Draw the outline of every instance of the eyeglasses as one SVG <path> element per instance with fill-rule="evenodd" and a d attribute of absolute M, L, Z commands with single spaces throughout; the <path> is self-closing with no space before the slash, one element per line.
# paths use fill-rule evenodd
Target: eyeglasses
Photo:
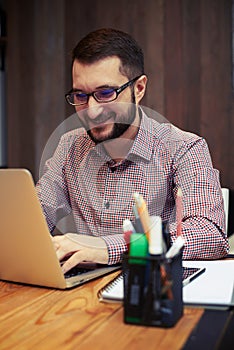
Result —
<path fill-rule="evenodd" d="M 111 87 L 105 88 L 89 93 L 79 92 L 81 91 L 66 93 L 65 97 L 68 103 L 74 106 L 78 106 L 82 105 L 87 104 L 90 96 L 92 96 L 97 102 L 102 103 L 106 103 L 111 102 L 117 99 L 118 95 L 125 89 L 129 86 L 133 84 L 135 81 L 141 77 L 141 75 L 140 75 L 135 78 L 129 81 L 118 88 Z"/>

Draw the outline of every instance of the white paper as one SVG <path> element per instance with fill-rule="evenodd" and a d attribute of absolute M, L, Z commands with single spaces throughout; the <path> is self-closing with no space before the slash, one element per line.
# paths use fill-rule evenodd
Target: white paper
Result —
<path fill-rule="evenodd" d="M 206 271 L 200 276 L 187 285 L 183 289 L 183 299 L 184 303 L 190 304 L 211 305 L 229 305 L 233 304 L 234 276 L 234 260 L 215 260 L 211 261 L 183 261 L 183 267 L 205 267 Z"/>

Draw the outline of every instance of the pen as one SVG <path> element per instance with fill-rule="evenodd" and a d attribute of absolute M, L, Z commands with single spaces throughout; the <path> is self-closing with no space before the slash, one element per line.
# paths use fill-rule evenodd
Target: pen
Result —
<path fill-rule="evenodd" d="M 183 281 L 183 287 L 187 285 L 199 276 L 205 272 L 206 268 L 202 267 L 204 268 L 202 268 L 197 272 L 199 273 L 196 273 L 190 277 L 186 278 L 187 279 Z"/>
<path fill-rule="evenodd" d="M 163 237 L 163 241 L 165 245 L 165 251 L 170 248 L 171 244 L 170 238 L 169 223 L 168 221 L 164 221 L 165 222 L 162 222 Z"/>
<path fill-rule="evenodd" d="M 133 194 L 136 205 L 136 206 L 141 223 L 145 234 L 146 234 L 147 239 L 149 239 L 150 223 L 150 218 L 145 200 L 143 199 L 142 195 L 136 192 Z"/>
<path fill-rule="evenodd" d="M 136 232 L 140 233 L 144 233 L 144 232 L 139 216 L 138 211 L 135 204 L 134 206 L 133 204 L 133 211 L 135 218 L 135 226 Z"/>

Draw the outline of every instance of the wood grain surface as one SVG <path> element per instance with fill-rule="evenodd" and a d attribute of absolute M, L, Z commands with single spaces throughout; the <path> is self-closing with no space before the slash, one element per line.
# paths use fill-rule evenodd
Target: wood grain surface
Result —
<path fill-rule="evenodd" d="M 121 304 L 101 303 L 97 297 L 98 290 L 114 277 L 116 273 L 71 290 L 63 291 L 4 282 L 0 282 L 0 349 L 20 349 L 44 349 L 61 349 L 65 350 L 72 349 L 101 349 L 105 348 L 116 349 L 152 349 L 180 349 L 199 320 L 203 312 L 203 309 L 185 308 L 184 315 L 174 327 L 169 329 L 128 325 L 123 322 L 123 309 Z"/>

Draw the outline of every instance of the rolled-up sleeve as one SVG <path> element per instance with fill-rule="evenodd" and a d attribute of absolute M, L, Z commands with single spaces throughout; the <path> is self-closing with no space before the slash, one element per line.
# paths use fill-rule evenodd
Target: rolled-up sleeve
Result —
<path fill-rule="evenodd" d="M 206 141 L 199 137 L 196 141 L 186 145 L 176 155 L 174 160 L 175 168 L 175 175 L 174 179 L 176 188 L 181 187 L 183 194 L 183 212 L 182 233 L 186 241 L 183 254 L 183 259 L 217 259 L 227 255 L 229 248 L 225 226 L 225 217 L 223 200 L 219 177 L 219 172 L 213 167 L 208 147 Z M 170 228 L 172 240 L 176 239 L 176 227 L 173 223 Z"/>

